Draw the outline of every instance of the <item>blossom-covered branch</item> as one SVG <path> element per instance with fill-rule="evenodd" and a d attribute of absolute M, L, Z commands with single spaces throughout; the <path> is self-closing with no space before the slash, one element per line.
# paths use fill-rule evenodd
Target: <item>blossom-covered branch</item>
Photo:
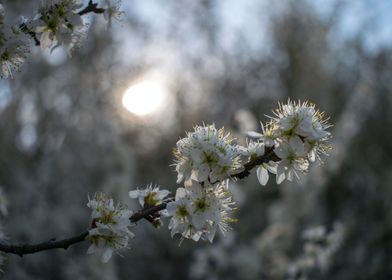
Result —
<path fill-rule="evenodd" d="M 17 23 L 5 21 L 5 10 L 2 4 L 0 4 L 0 65 L 1 67 L 0 76 L 6 79 L 13 76 L 14 72 L 20 70 L 20 68 L 26 60 L 32 46 L 31 41 L 36 45 L 44 49 L 50 49 L 52 52 L 55 48 L 63 46 L 70 55 L 73 49 L 79 46 L 87 31 L 88 25 L 81 17 L 90 13 L 102 14 L 110 25 L 113 19 L 120 19 L 123 13 L 120 9 L 120 0 L 102 0 L 100 3 L 89 0 L 87 6 L 83 7 L 83 0 L 44 0 L 40 6 L 34 18 L 25 18 Z"/>
<path fill-rule="evenodd" d="M 86 238 L 89 234 L 88 230 L 76 236 L 69 238 L 60 240 L 52 239 L 48 241 L 36 244 L 9 244 L 4 241 L 0 241 L 0 251 L 7 253 L 15 254 L 21 256 L 25 255 L 53 249 L 67 249 L 68 247 L 81 242 L 86 241 Z M 147 219 L 151 216 L 167 208 L 167 203 L 165 202 L 144 209 L 140 211 L 135 213 L 130 217 L 130 222 L 135 223 L 143 219 Z M 232 176 L 238 178 L 242 178 L 245 176 L 242 174 L 248 174 L 255 167 L 263 162 L 267 162 L 276 158 L 272 153 L 268 153 L 264 155 L 257 157 L 248 162 L 245 166 L 244 171 L 240 173 Z M 173 199 L 167 199 L 170 201 Z"/>
<path fill-rule="evenodd" d="M 233 216 L 235 201 L 229 189 L 230 180 L 241 179 L 249 175 L 252 169 L 256 169 L 256 175 L 261 185 L 266 185 L 271 174 L 276 175 L 276 183 L 280 185 L 286 178 L 289 182 L 308 172 L 310 164 L 321 160 L 321 156 L 327 153 L 330 134 L 327 130 L 330 126 L 322 113 L 315 109 L 315 105 L 305 102 L 293 102 L 289 100 L 287 104 L 279 104 L 278 110 L 274 111 L 275 117 L 270 117 L 270 122 L 262 126 L 262 133 L 250 132 L 249 136 L 254 140 L 248 140 L 246 147 L 234 143 L 234 139 L 223 128 L 217 129 L 212 125 L 197 126 L 183 138 L 178 141 L 174 150 L 175 161 L 174 165 L 177 173 L 177 184 L 183 183 L 182 187 L 177 188 L 174 198 L 167 197 L 170 192 L 157 186 L 150 185 L 145 188 L 129 191 L 129 197 L 138 201 L 142 209 L 135 213 L 123 204 L 114 205 L 113 199 L 104 194 L 97 194 L 87 202 L 87 206 L 92 210 L 90 228 L 87 232 L 71 238 L 57 241 L 53 240 L 34 245 L 15 245 L 0 241 L 0 251 L 21 255 L 57 248 L 66 248 L 72 245 L 86 240 L 91 243 L 87 253 L 102 252 L 101 262 L 107 262 L 115 252 L 127 247 L 130 239 L 135 235 L 130 231 L 137 221 L 145 219 L 155 227 L 162 227 L 164 218 L 170 218 L 168 226 L 172 236 L 180 234 L 180 240 L 191 239 L 195 241 L 206 240 L 212 242 L 218 230 L 224 234 L 230 229 L 230 224 L 236 220 Z"/>
<path fill-rule="evenodd" d="M 81 242 L 86 241 L 86 238 L 89 234 L 88 230 L 78 235 L 65 239 L 60 240 L 52 239 L 48 241 L 36 244 L 11 244 L 5 241 L 0 241 L 0 251 L 5 253 L 9 253 L 18 255 L 22 257 L 23 255 L 36 253 L 42 251 L 54 249 L 67 249 L 68 247 Z M 135 223 L 149 216 L 166 208 L 166 203 L 163 203 L 156 206 L 151 207 L 147 209 L 134 213 L 130 218 L 131 222 Z"/>

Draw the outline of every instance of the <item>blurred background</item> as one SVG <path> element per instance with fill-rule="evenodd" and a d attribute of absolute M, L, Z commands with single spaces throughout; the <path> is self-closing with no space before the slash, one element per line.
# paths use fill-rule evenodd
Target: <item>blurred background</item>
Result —
<path fill-rule="evenodd" d="M 3 219 L 4 230 L 12 241 L 39 242 L 55 237 L 64 238 L 83 232 L 88 226 L 90 213 L 86 206 L 88 194 L 104 191 L 137 211 L 138 206 L 126 196 L 129 190 L 155 183 L 174 192 L 177 186 L 171 151 L 178 139 L 197 124 L 214 122 L 218 127 L 225 126 L 241 143 L 245 143 L 245 132 L 260 129 L 259 121 L 265 121 L 280 100 L 311 100 L 332 119 L 333 149 L 323 166 L 314 166 L 301 182 L 276 185 L 273 178 L 266 187 L 260 186 L 255 175 L 230 185 L 238 205 L 237 221 L 228 237 L 218 236 L 213 244 L 186 241 L 179 247 L 179 239 L 172 240 L 166 227 L 155 229 L 145 221 L 139 222 L 130 248 L 103 266 L 97 256 L 86 256 L 87 243 L 75 245 L 66 251 L 58 250 L 42 252 L 24 257 L 9 256 L 3 268 L 2 279 L 226 279 L 392 279 L 392 22 L 391 18 L 392 2 L 388 0 L 267 0 L 139 1 L 123 0 L 124 18 L 109 27 L 99 15 L 85 17 L 89 24 L 88 34 L 81 47 L 70 57 L 59 47 L 52 54 L 34 47 L 30 58 L 13 80 L 0 80 L 0 186 L 8 204 L 8 216 Z M 306 230 L 320 226 L 335 234 L 337 242 L 321 252 L 322 261 L 314 263 L 303 235 Z M 8 16 L 32 15 L 40 1 L 7 1 Z"/>

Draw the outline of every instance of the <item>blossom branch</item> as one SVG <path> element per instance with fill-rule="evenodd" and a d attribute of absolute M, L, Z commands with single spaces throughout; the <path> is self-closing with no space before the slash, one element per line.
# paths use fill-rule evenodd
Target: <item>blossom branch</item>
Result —
<path fill-rule="evenodd" d="M 70 238 L 60 240 L 52 239 L 48 241 L 36 244 L 8 244 L 5 242 L 0 242 L 0 251 L 7 253 L 19 255 L 21 257 L 27 254 L 33 254 L 38 252 L 43 251 L 54 249 L 67 249 L 68 247 L 81 242 L 86 241 L 85 237 L 86 238 L 90 232 L 86 231 L 78 235 Z M 264 155 L 254 158 L 244 165 L 245 169 L 241 172 L 237 174 L 232 175 L 233 178 L 237 178 L 242 179 L 249 175 L 251 170 L 261 164 L 273 160 L 280 160 L 275 154 L 271 148 Z M 149 217 L 165 209 L 166 209 L 167 203 L 165 202 L 158 205 L 144 209 L 140 211 L 133 214 L 130 218 L 131 222 L 135 223 L 143 219 L 149 220 Z"/>
<path fill-rule="evenodd" d="M 86 238 L 89 234 L 88 230 L 78 235 L 70 238 L 60 240 L 52 239 L 48 241 L 36 244 L 8 244 L 4 241 L 0 241 L 0 251 L 7 253 L 19 255 L 21 257 L 27 254 L 33 254 L 38 252 L 43 251 L 54 249 L 67 249 L 68 247 L 81 242 L 86 241 L 85 237 Z M 130 219 L 134 223 L 144 218 L 148 218 L 150 215 L 160 211 L 166 208 L 166 203 L 162 203 L 162 204 L 143 210 L 132 215 Z"/>
<path fill-rule="evenodd" d="M 248 176 L 253 168 L 257 168 L 257 176 L 260 184 L 266 185 L 269 177 L 268 172 L 275 174 L 278 185 L 285 179 L 291 181 L 294 175 L 298 177 L 297 172 L 307 172 L 310 162 L 315 162 L 321 154 L 326 154 L 327 147 L 326 142 L 331 135 L 326 130 L 329 126 L 321 113 L 307 103 L 294 103 L 289 101 L 287 105 L 281 105 L 275 113 L 277 117 L 263 130 L 263 134 L 251 133 L 263 141 L 250 141 L 246 148 L 232 144 L 229 134 L 225 134 L 223 129 L 217 130 L 214 125 L 199 127 L 195 127 L 195 131 L 187 134 L 186 138 L 180 139 L 174 152 L 176 159 L 177 183 L 184 181 L 184 188 L 177 188 L 175 198 L 167 198 L 170 192 L 152 184 L 141 190 L 137 189 L 129 192 L 130 198 L 138 199 L 142 209 L 135 213 L 121 204 L 114 206 L 113 200 L 104 194 L 97 194 L 86 204 L 92 211 L 91 229 L 79 235 L 58 241 L 54 239 L 33 245 L 25 244 L 10 244 L 5 241 L 0 241 L 0 251 L 19 255 L 32 254 L 41 251 L 59 248 L 65 249 L 74 244 L 84 241 L 90 241 L 89 254 L 99 251 L 103 252 L 101 260 L 106 263 L 115 251 L 127 247 L 129 239 L 135 236 L 129 229 L 132 224 L 142 219 L 146 219 L 155 227 L 161 226 L 161 211 L 166 209 L 167 216 L 172 218 L 168 226 L 172 236 L 180 233 L 182 239 L 205 240 L 212 242 L 218 227 L 223 233 L 230 229 L 229 223 L 235 220 L 230 217 L 235 203 L 227 189 L 227 179 L 242 179 Z M 248 157 L 249 161 L 243 165 L 242 156 Z M 94 4 L 90 1 L 89 6 Z"/>
<path fill-rule="evenodd" d="M 79 10 L 78 15 L 82 16 L 92 12 L 92 13 L 101 14 L 105 12 L 105 9 L 103 8 L 98 8 L 98 3 L 95 3 L 91 0 L 88 3 L 88 5 L 80 11 Z M 33 40 L 36 46 L 41 46 L 40 41 L 37 36 L 37 33 L 29 28 L 28 27 L 26 24 L 27 23 L 23 23 L 19 25 L 19 29 L 26 34 L 30 36 Z"/>

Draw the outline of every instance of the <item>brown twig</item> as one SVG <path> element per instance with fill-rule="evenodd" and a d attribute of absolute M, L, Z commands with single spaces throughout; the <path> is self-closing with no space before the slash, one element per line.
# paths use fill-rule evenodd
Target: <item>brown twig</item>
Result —
<path fill-rule="evenodd" d="M 250 160 L 248 163 L 244 164 L 244 169 L 242 172 L 235 174 L 231 176 L 233 178 L 242 179 L 248 176 L 249 176 L 251 170 L 256 167 L 264 163 L 268 163 L 270 161 L 279 161 L 281 160 L 274 152 L 273 148 L 266 148 L 264 155 L 255 158 Z"/>
<path fill-rule="evenodd" d="M 37 37 L 37 35 L 33 30 L 29 29 L 27 25 L 25 24 L 27 23 L 23 23 L 19 25 L 19 29 L 23 32 L 28 35 L 33 39 L 36 46 L 40 46 L 40 41 Z"/>
<path fill-rule="evenodd" d="M 78 12 L 79 15 L 81 16 L 91 12 L 99 14 L 101 14 L 105 12 L 105 9 L 103 8 L 98 8 L 98 3 L 94 3 L 92 2 L 94 1 L 90 0 L 85 8 Z"/>
<path fill-rule="evenodd" d="M 26 254 L 31 254 L 36 253 L 42 251 L 54 249 L 66 249 L 70 246 L 77 243 L 83 242 L 88 235 L 88 230 L 80 235 L 66 239 L 56 241 L 56 239 L 49 240 L 49 241 L 31 245 L 27 244 L 9 244 L 4 241 L 0 241 L 0 250 L 6 253 L 15 254 L 21 256 L 21 257 Z M 270 161 L 277 161 L 281 159 L 277 157 L 272 148 L 266 150 L 265 155 L 254 158 L 244 165 L 244 170 L 239 173 L 233 175 L 230 177 L 241 179 L 247 177 L 252 169 L 263 163 L 266 163 Z M 135 223 L 142 219 L 148 219 L 154 214 L 162 210 L 166 209 L 167 202 L 142 210 L 132 215 L 131 219 L 130 217 L 131 222 Z"/>
<path fill-rule="evenodd" d="M 0 241 L 0 251 L 7 253 L 19 255 L 21 258 L 23 255 L 36 253 L 42 251 L 54 249 L 67 249 L 68 247 L 77 243 L 83 242 L 88 235 L 88 230 L 79 235 L 66 239 L 59 240 L 53 239 L 48 241 L 36 244 L 10 244 L 4 241 Z M 161 204 L 141 211 L 134 214 L 130 219 L 134 223 L 144 218 L 146 218 L 153 213 L 160 211 L 166 208 L 166 202 Z"/>
<path fill-rule="evenodd" d="M 21 257 L 26 254 L 32 254 L 41 251 L 55 249 L 59 248 L 66 249 L 70 246 L 77 243 L 84 241 L 86 236 L 89 235 L 87 231 L 77 236 L 66 239 L 56 241 L 54 238 L 48 241 L 36 244 L 28 245 L 30 244 L 8 244 L 4 242 L 0 242 L 0 250 L 4 252 L 18 255 Z"/>

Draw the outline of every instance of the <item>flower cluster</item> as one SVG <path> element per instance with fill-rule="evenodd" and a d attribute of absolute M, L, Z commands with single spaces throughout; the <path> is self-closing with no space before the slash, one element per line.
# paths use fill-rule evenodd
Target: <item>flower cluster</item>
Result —
<path fill-rule="evenodd" d="M 4 8 L 0 3 L 0 55 L 1 77 L 6 79 L 13 76 L 13 73 L 19 70 L 21 66 L 24 62 L 26 58 L 29 48 L 26 36 L 20 31 L 7 25 L 5 22 L 5 12 Z"/>
<path fill-rule="evenodd" d="M 26 59 L 32 44 L 40 45 L 42 49 L 48 49 L 53 50 L 59 46 L 64 46 L 69 53 L 74 48 L 80 45 L 81 39 L 86 34 L 87 24 L 82 20 L 82 15 L 92 12 L 103 14 L 104 17 L 110 24 L 113 18 L 119 20 L 123 13 L 120 9 L 121 0 L 104 0 L 101 7 L 97 7 L 99 4 L 89 0 L 87 7 L 83 8 L 83 0 L 44 0 L 35 17 L 31 19 L 24 17 L 22 22 L 16 25 L 8 24 L 5 21 L 5 11 L 3 5 L 0 3 L 0 55 L 1 77 L 5 79 L 12 77 L 14 72 L 19 71 Z"/>
<path fill-rule="evenodd" d="M 310 164 L 319 160 L 321 163 L 320 154 L 326 154 L 329 147 L 326 142 L 330 139 L 330 134 L 327 130 L 330 126 L 323 113 L 315 109 L 315 105 L 307 102 L 293 102 L 289 100 L 287 104 L 279 104 L 278 109 L 274 112 L 275 116 L 271 117 L 271 121 L 265 126 L 262 125 L 263 133 L 261 134 L 253 132 L 249 135 L 259 138 L 266 148 L 270 148 L 281 161 L 271 162 L 259 166 L 257 172 L 260 183 L 264 186 L 267 182 L 269 177 L 268 172 L 276 174 L 276 181 L 279 184 L 286 179 L 292 181 L 294 177 L 299 178 L 299 175 L 307 172 Z"/>
<path fill-rule="evenodd" d="M 305 230 L 302 236 L 305 241 L 302 255 L 292 262 L 288 268 L 288 279 L 298 279 L 300 275 L 301 279 L 308 279 L 307 276 L 312 270 L 317 269 L 324 271 L 329 269 L 333 255 L 340 249 L 345 237 L 345 228 L 341 223 L 335 222 L 331 231 L 328 234 L 324 226 L 318 226 Z"/>
<path fill-rule="evenodd" d="M 187 137 L 180 139 L 177 143 L 174 152 L 176 159 L 177 183 L 184 181 L 194 180 L 198 182 L 215 182 L 223 180 L 235 173 L 239 172 L 241 168 L 240 156 L 238 147 L 232 144 L 232 139 L 228 133 L 226 135 L 223 128 L 217 130 L 214 125 L 208 125 L 206 126 L 196 126 L 193 132 L 187 133 Z"/>
<path fill-rule="evenodd" d="M 115 207 L 112 199 L 103 194 L 99 194 L 90 199 L 87 205 L 92 211 L 91 218 L 92 218 L 91 227 L 89 234 L 86 238 L 91 244 L 87 252 L 89 254 L 94 253 L 97 251 L 103 251 L 102 258 L 101 257 L 102 262 L 107 262 L 111 257 L 113 253 L 128 246 L 129 239 L 134 237 L 134 234 L 128 229 L 131 225 L 130 219 L 132 215 L 132 211 L 119 204 Z"/>
<path fill-rule="evenodd" d="M 201 240 L 208 240 L 212 242 L 218 228 L 223 234 L 230 228 L 228 223 L 234 221 L 229 216 L 233 209 L 234 203 L 230 194 L 227 189 L 227 181 L 213 185 L 208 183 L 201 184 L 196 181 L 192 180 L 189 183 L 185 184 L 185 188 L 178 188 L 176 192 L 175 201 L 168 203 L 167 208 L 168 215 L 171 216 L 169 227 L 172 237 L 176 234 L 181 234 L 182 238 L 191 239 L 195 241 Z"/>
<path fill-rule="evenodd" d="M 104 18 L 108 21 L 109 27 L 112 23 L 113 18 L 114 19 L 118 21 L 120 21 L 121 17 L 123 16 L 124 12 L 120 10 L 121 2 L 120 0 L 105 0 L 104 3 L 104 7 L 105 11 L 104 14 Z"/>
<path fill-rule="evenodd" d="M 161 191 L 159 186 L 155 186 L 153 187 L 151 183 L 144 189 L 138 190 L 140 189 L 130 191 L 129 194 L 130 198 L 134 199 L 138 199 L 139 202 L 142 207 L 147 208 L 161 204 L 165 198 L 169 195 L 170 191 L 164 189 L 162 190 Z"/>
<path fill-rule="evenodd" d="M 50 1 L 42 6 L 39 11 L 39 19 L 34 22 L 35 32 L 39 35 L 40 45 L 43 49 L 49 48 L 53 49 L 61 45 L 69 46 L 71 48 L 77 44 L 81 35 L 82 27 L 84 26 L 82 18 L 76 11 L 83 7 L 83 2 L 78 0 L 58 0 L 54 1 Z"/>
<path fill-rule="evenodd" d="M 269 173 L 276 174 L 277 184 L 286 179 L 291 180 L 296 176 L 307 171 L 310 163 L 320 159 L 320 154 L 325 154 L 327 149 L 326 141 L 330 138 L 330 134 L 327 130 L 329 126 L 322 113 L 316 110 L 313 104 L 289 102 L 284 105 L 280 105 L 269 123 L 262 127 L 263 133 L 250 133 L 257 141 L 249 140 L 246 148 L 233 144 L 233 139 L 221 129 L 216 129 L 214 125 L 196 126 L 193 132 L 189 132 L 186 137 L 177 141 L 174 153 L 176 158 L 175 165 L 177 173 L 177 183 L 183 183 L 184 187 L 177 188 L 175 198 L 167 198 L 170 192 L 152 184 L 143 189 L 137 189 L 129 192 L 130 198 L 137 199 L 142 208 L 139 215 L 157 227 L 162 225 L 161 216 L 171 218 L 168 227 L 171 232 L 172 237 L 177 234 L 181 235 L 181 241 L 185 239 L 191 239 L 195 241 L 206 240 L 212 242 L 218 230 L 225 234 L 230 228 L 229 223 L 234 222 L 230 215 L 234 210 L 234 202 L 231 194 L 228 190 L 229 179 L 246 177 L 252 168 L 257 166 L 257 177 L 261 184 L 265 185 L 269 178 Z M 112 200 L 100 194 L 89 201 L 88 206 L 93 209 L 92 226 L 88 238 L 92 243 L 89 252 L 93 252 L 97 249 L 104 249 L 103 261 L 107 261 L 114 251 L 126 247 L 132 234 L 128 229 L 130 225 L 131 211 L 119 206 L 115 208 Z M 157 206 L 156 212 L 149 211 Z"/>
<path fill-rule="evenodd" d="M 159 186 L 155 186 L 153 187 L 151 183 L 144 189 L 138 190 L 140 189 L 133 190 L 129 192 L 130 198 L 134 199 L 138 199 L 139 203 L 143 208 L 143 209 L 147 209 L 161 204 L 165 201 L 165 198 L 169 195 L 170 191 L 163 189 L 161 190 Z M 162 227 L 163 223 L 161 219 L 161 215 L 166 214 L 166 211 L 162 210 L 151 214 L 146 217 L 147 220 L 152 223 L 153 226 L 158 227 Z"/>

